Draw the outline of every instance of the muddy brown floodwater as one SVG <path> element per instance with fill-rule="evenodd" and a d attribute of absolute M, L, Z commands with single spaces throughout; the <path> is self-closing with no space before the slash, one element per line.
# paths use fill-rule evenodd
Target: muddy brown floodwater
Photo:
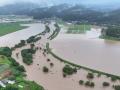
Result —
<path fill-rule="evenodd" d="M 53 52 L 60 56 L 61 57 L 70 61 L 74 63 L 89 67 L 93 69 L 99 70 L 102 71 L 113 74 L 120 75 L 120 71 L 118 70 L 120 67 L 120 42 L 118 41 L 106 40 L 95 38 L 86 37 L 86 35 L 81 35 L 75 34 L 77 35 L 69 34 L 59 34 L 57 38 L 54 39 L 51 43 L 51 47 L 53 48 Z"/>
<path fill-rule="evenodd" d="M 33 35 L 35 35 L 43 31 L 44 31 L 45 27 L 44 28 L 44 24 L 40 23 L 34 23 L 32 24 L 25 24 L 25 26 L 30 26 L 28 28 L 21 30 L 20 30 L 16 32 L 11 33 L 0 37 L 0 46 L 13 46 L 18 43 L 21 41 L 19 40 L 24 40 L 28 38 Z"/>
<path fill-rule="evenodd" d="M 100 40 L 96 39 L 91 39 L 93 40 L 84 37 L 84 35 L 67 35 L 62 32 L 55 40 L 51 41 L 48 41 L 52 44 L 49 46 L 53 48 L 53 52 L 54 52 L 60 56 L 71 61 L 72 62 L 82 65 L 84 65 L 95 69 L 102 70 L 112 73 L 116 74 L 120 74 L 118 69 L 120 66 L 117 62 L 120 58 L 119 56 L 120 50 L 120 44 L 119 42 L 109 41 Z M 79 80 L 89 81 L 88 80 L 86 77 L 86 76 L 88 73 L 89 72 L 82 69 L 81 69 L 75 74 L 71 76 L 69 76 L 65 78 L 63 76 L 62 70 L 65 65 L 65 64 L 56 59 L 52 56 L 50 54 L 45 57 L 43 54 L 43 51 L 39 50 L 35 53 L 33 61 L 35 62 L 32 65 L 28 66 L 23 63 L 21 55 L 19 54 L 19 58 L 16 57 L 16 53 L 19 53 L 20 53 L 22 49 L 28 48 L 31 46 L 27 45 L 26 46 L 15 50 L 13 53 L 12 57 L 16 59 L 17 63 L 18 62 L 25 67 L 27 76 L 26 79 L 35 81 L 36 82 L 41 85 L 46 89 L 44 90 L 113 90 L 113 88 L 111 87 L 104 88 L 101 84 L 105 81 L 110 82 L 110 86 L 120 84 L 120 81 L 112 82 L 111 82 L 110 78 L 105 77 L 107 76 L 102 76 L 99 78 L 95 77 L 92 81 L 95 82 L 95 87 L 93 88 L 91 88 L 79 85 Z M 20 40 L 25 39 L 26 39 L 31 36 L 39 33 L 43 31 L 45 27 L 44 28 L 44 24 L 38 23 L 34 23 L 36 24 L 29 24 L 30 26 L 29 28 L 16 32 L 0 37 L 0 46 L 13 46 L 13 45 L 18 43 Z M 46 42 L 48 42 L 47 37 L 49 36 L 47 35 L 41 37 L 43 38 L 35 44 L 38 48 L 39 47 L 45 48 Z M 50 72 L 45 74 L 46 73 L 43 73 L 42 69 L 45 65 L 46 66 L 49 68 Z M 50 63 L 52 63 L 55 65 L 52 67 L 50 67 Z M 50 25 L 51 29 L 54 29 L 53 25 Z M 50 60 L 50 62 L 47 61 L 48 57 Z"/>

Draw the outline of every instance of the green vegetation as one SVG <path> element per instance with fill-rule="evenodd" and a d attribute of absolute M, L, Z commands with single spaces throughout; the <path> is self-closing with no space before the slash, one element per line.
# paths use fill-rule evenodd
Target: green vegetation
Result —
<path fill-rule="evenodd" d="M 85 86 L 92 87 L 93 87 L 95 86 L 94 82 L 86 81 L 85 84 Z"/>
<path fill-rule="evenodd" d="M 27 39 L 27 43 L 32 43 L 36 42 L 41 39 L 41 37 L 31 36 L 31 37 Z"/>
<path fill-rule="evenodd" d="M 116 90 L 120 90 L 120 85 L 113 85 L 113 88 Z"/>
<path fill-rule="evenodd" d="M 50 63 L 50 66 L 53 67 L 55 65 L 52 63 Z"/>
<path fill-rule="evenodd" d="M 1 90 L 19 90 L 19 88 L 15 86 L 9 85 L 3 89 Z"/>
<path fill-rule="evenodd" d="M 117 78 L 115 77 L 111 77 L 111 81 L 115 82 L 116 80 L 117 82 Z"/>
<path fill-rule="evenodd" d="M 92 73 L 88 73 L 87 78 L 89 79 L 93 79 L 94 78 L 94 74 Z"/>
<path fill-rule="evenodd" d="M 108 26 L 108 28 L 107 29 L 103 29 L 102 32 L 102 36 L 100 36 L 100 38 L 112 40 L 120 40 L 120 27 L 118 26 Z"/>
<path fill-rule="evenodd" d="M 27 28 L 27 26 L 21 26 L 19 22 L 15 22 L 17 23 L 0 23 L 0 36 L 4 36 L 3 35 L 11 33 L 22 29 Z M 22 23 L 21 22 L 21 24 L 22 24 Z"/>
<path fill-rule="evenodd" d="M 12 54 L 12 50 L 8 47 L 3 47 L 1 48 L 0 49 L 0 55 L 4 55 L 8 57 L 10 57 Z"/>
<path fill-rule="evenodd" d="M 50 72 L 49 71 L 49 70 L 45 65 L 43 68 L 43 72 L 46 73 Z"/>
<path fill-rule="evenodd" d="M 11 62 L 9 60 L 6 56 L 0 55 L 0 74 L 4 73 L 6 71 L 11 70 L 9 69 L 10 67 Z M 3 75 L 2 79 L 4 77 Z"/>
<path fill-rule="evenodd" d="M 56 21 L 58 22 L 57 23 L 61 25 L 66 25 L 66 22 L 60 19 Z"/>
<path fill-rule="evenodd" d="M 11 64 L 11 63 L 6 56 L 2 55 L 0 55 L 0 64 Z"/>
<path fill-rule="evenodd" d="M 80 85 L 83 85 L 84 83 L 83 79 L 82 81 L 81 79 L 79 82 Z"/>
<path fill-rule="evenodd" d="M 77 72 L 77 69 L 72 67 L 68 65 L 65 65 L 63 69 L 63 73 L 66 75 L 71 75 Z"/>
<path fill-rule="evenodd" d="M 44 88 L 33 81 L 27 81 L 22 84 L 25 84 L 25 86 L 23 90 L 44 90 Z"/>
<path fill-rule="evenodd" d="M 47 24 L 45 27 L 46 34 L 47 33 L 51 32 L 50 31 L 50 28 Z"/>
<path fill-rule="evenodd" d="M 60 30 L 60 28 L 58 24 L 57 23 L 53 25 L 57 28 L 53 31 L 52 35 L 47 39 L 53 40 L 51 39 L 53 39 L 59 34 Z"/>
<path fill-rule="evenodd" d="M 31 55 L 35 54 L 36 50 L 32 49 L 25 49 L 21 51 L 22 59 L 23 57 L 23 62 L 28 65 L 32 64 L 33 62 L 32 58 L 33 60 L 33 56 Z"/>
<path fill-rule="evenodd" d="M 16 67 L 19 71 L 24 72 L 25 72 L 25 70 L 24 66 L 20 65 Z"/>
<path fill-rule="evenodd" d="M 91 25 L 84 24 L 86 25 L 80 24 L 82 25 L 68 25 L 68 29 L 67 33 L 77 34 L 84 33 L 89 30 L 91 29 Z"/>
<path fill-rule="evenodd" d="M 15 83 L 17 84 L 11 85 L 7 85 L 7 87 L 3 88 L 1 86 L 0 90 L 44 90 L 44 88 L 33 81 L 23 81 L 25 80 Z M 24 86 L 25 87 L 19 87 L 20 86 Z M 18 85 L 19 85 L 19 86 L 18 86 Z"/>
<path fill-rule="evenodd" d="M 21 40 L 20 43 L 17 44 L 13 47 L 10 49 L 15 50 L 16 48 L 20 48 L 26 45 L 26 44 L 30 44 L 32 49 L 34 47 L 34 43 L 40 40 L 41 38 L 40 34 L 41 35 L 43 35 L 50 32 L 50 30 L 49 26 L 45 25 L 47 26 L 45 26 L 46 28 L 43 32 L 36 35 L 30 37 L 26 40 Z M 22 22 L 20 23 L 28 23 L 26 22 Z M 21 22 L 17 22 L 17 23 L 21 24 L 19 23 Z M 29 21 L 29 23 L 30 23 L 30 22 Z"/>
<path fill-rule="evenodd" d="M 9 78 L 12 76 L 16 77 L 23 76 L 25 71 L 24 67 L 18 64 L 13 58 L 4 56 L 1 56 L 0 59 L 0 79 Z M 16 63 L 16 64 L 15 65 L 15 63 Z"/>
<path fill-rule="evenodd" d="M 119 39 L 115 37 L 107 36 L 100 36 L 101 39 L 112 40 L 119 41 Z"/>
<path fill-rule="evenodd" d="M 45 34 L 50 32 L 50 29 L 48 25 L 46 25 L 45 28 L 46 29 L 42 32 L 37 35 L 45 35 Z"/>
<path fill-rule="evenodd" d="M 110 86 L 111 85 L 107 82 L 103 82 L 103 86 L 106 87 Z"/>
<path fill-rule="evenodd" d="M 26 40 L 21 40 L 21 42 L 17 44 L 11 49 L 7 47 L 4 47 L 0 48 L 0 80 L 6 78 L 8 78 L 10 80 L 14 80 L 15 82 L 15 84 L 11 85 L 7 85 L 7 87 L 5 88 L 0 87 L 0 90 L 44 90 L 44 88 L 34 82 L 26 81 L 25 82 L 24 77 L 27 75 L 24 72 L 26 71 L 24 67 L 25 66 L 20 65 L 17 61 L 16 63 L 16 60 L 11 57 L 12 53 L 12 49 L 13 50 L 17 48 L 20 48 L 26 45 L 27 43 L 30 44 L 31 48 L 29 49 L 25 49 L 21 51 L 21 54 L 23 58 L 23 62 L 27 64 L 28 65 L 32 64 L 33 60 L 32 61 L 33 57 L 33 54 L 35 54 L 36 50 L 39 50 L 33 46 L 35 46 L 34 43 L 35 42 L 36 42 L 41 39 L 40 35 L 38 38 L 39 33 L 38 35 L 33 36 L 29 38 Z M 44 72 L 47 72 L 45 73 L 49 72 L 49 69 L 47 67 L 44 67 Z M 46 33 L 50 31 L 48 26 L 47 28 L 46 26 L 47 30 L 44 30 L 46 31 L 42 33 Z M 51 67 L 55 64 L 51 63 L 50 64 Z"/>
<path fill-rule="evenodd" d="M 24 76 L 24 72 L 26 71 L 24 67 L 17 62 L 16 61 L 16 60 L 10 57 L 8 57 L 8 58 L 11 63 L 10 65 L 11 69 L 13 75 L 17 77 L 18 76 Z"/>
<path fill-rule="evenodd" d="M 15 48 L 20 48 L 26 45 L 26 41 L 25 40 L 21 40 L 21 42 L 17 44 L 13 47 L 12 46 L 12 50 L 17 49 Z"/>
<path fill-rule="evenodd" d="M 4 47 L 0 48 L 0 53 L 1 51 L 0 56 L 0 80 L 8 79 L 9 80 L 15 81 L 15 83 L 13 84 L 6 84 L 6 87 L 5 88 L 1 87 L 0 86 L 0 90 L 44 90 L 44 88 L 34 82 L 29 81 L 25 81 L 24 78 L 24 76 L 26 76 L 24 72 L 25 72 L 25 68 L 17 62 L 16 61 L 16 60 L 11 57 L 11 49 L 7 47 Z M 32 53 L 35 51 L 31 50 L 29 51 Z"/>
<path fill-rule="evenodd" d="M 12 50 L 15 50 L 16 48 L 20 48 L 24 46 L 28 43 L 29 45 L 30 43 L 33 48 L 32 44 L 33 46 L 33 42 L 34 43 L 41 39 L 41 37 L 33 36 L 32 36 L 30 37 L 26 40 L 21 40 L 20 43 L 16 44 L 13 48 L 12 46 Z"/>

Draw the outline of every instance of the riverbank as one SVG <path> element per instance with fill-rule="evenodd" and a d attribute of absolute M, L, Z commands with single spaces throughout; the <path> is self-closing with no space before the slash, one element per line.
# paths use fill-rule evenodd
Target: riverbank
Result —
<path fill-rule="evenodd" d="M 100 36 L 101 39 L 110 40 L 116 41 L 120 41 L 120 39 L 115 37 L 107 36 Z"/>
<path fill-rule="evenodd" d="M 0 36 L 1 36 L 11 33 L 24 29 L 29 27 L 27 26 L 20 25 L 23 23 L 21 22 L 15 22 L 13 23 L 0 23 Z M 24 21 L 24 23 L 25 23 L 25 22 Z M 26 23 L 27 23 L 27 22 L 26 21 Z"/>
<path fill-rule="evenodd" d="M 0 37 L 0 47 L 5 46 L 13 47 L 14 45 L 20 42 L 20 40 L 25 40 L 29 38 L 31 36 L 38 34 L 43 31 L 44 31 L 45 27 L 44 28 L 44 24 L 40 23 L 33 23 L 31 24 L 26 24 L 24 25 L 28 27 L 28 28 L 20 30 L 16 32 L 11 33 Z"/>
<path fill-rule="evenodd" d="M 8 47 L 1 47 L 0 50 L 0 89 L 3 90 L 11 90 L 9 89 L 14 90 L 36 90 L 36 89 L 40 90 L 44 90 L 44 88 L 36 83 L 32 81 L 29 81 L 24 79 L 26 75 L 25 73 L 26 71 L 24 67 L 18 63 L 15 59 L 11 57 L 12 53 L 12 50 Z"/>

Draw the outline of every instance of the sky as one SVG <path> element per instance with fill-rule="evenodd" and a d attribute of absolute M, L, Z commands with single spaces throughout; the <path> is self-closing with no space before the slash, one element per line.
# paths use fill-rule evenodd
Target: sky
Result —
<path fill-rule="evenodd" d="M 42 4 L 47 5 L 45 4 L 50 5 L 59 4 L 63 3 L 76 4 L 83 4 L 96 5 L 114 5 L 118 4 L 116 5 L 120 4 L 120 0 L 0 0 L 0 6 L 2 6 L 8 4 L 16 3 L 17 1 L 17 3 L 20 2 L 30 2 Z"/>

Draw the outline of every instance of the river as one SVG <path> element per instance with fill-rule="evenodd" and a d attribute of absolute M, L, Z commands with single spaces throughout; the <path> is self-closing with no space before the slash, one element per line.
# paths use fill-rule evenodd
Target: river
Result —
<path fill-rule="evenodd" d="M 10 47 L 20 42 L 20 40 L 24 40 L 28 38 L 33 35 L 35 35 L 42 32 L 43 30 L 44 32 L 45 26 L 44 28 L 44 24 L 40 23 L 34 23 L 32 24 L 25 24 L 25 26 L 30 26 L 28 28 L 21 30 L 19 30 L 19 31 L 8 34 L 1 37 L 0 38 L 0 46 L 10 46 Z"/>

